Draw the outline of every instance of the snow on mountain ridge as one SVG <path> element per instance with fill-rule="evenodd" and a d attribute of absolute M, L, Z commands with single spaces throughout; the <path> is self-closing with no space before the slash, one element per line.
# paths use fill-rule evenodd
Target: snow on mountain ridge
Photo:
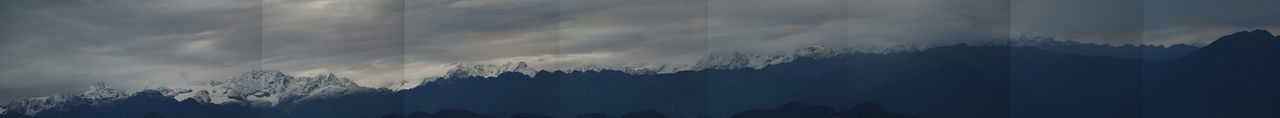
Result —
<path fill-rule="evenodd" d="M 2 114 L 11 112 L 15 112 L 30 116 L 37 114 L 39 112 L 66 106 L 83 105 L 101 105 L 125 99 L 129 96 L 129 94 L 107 87 L 104 82 L 99 82 L 90 86 L 88 90 L 78 95 L 65 93 L 61 94 L 56 94 L 51 96 L 37 97 L 12 101 L 3 107 L 4 112 L 0 112 Z"/>
<path fill-rule="evenodd" d="M 502 65 L 486 64 L 476 64 L 454 63 L 455 68 L 449 70 L 444 76 L 446 78 L 478 77 L 494 77 L 502 73 L 507 72 L 517 72 L 532 76 L 539 70 L 530 67 L 526 62 L 519 62 L 515 63 L 511 62 L 506 62 L 508 63 Z"/>
<path fill-rule="evenodd" d="M 848 52 L 841 49 L 830 48 L 820 45 L 798 49 L 790 52 L 783 52 L 768 54 L 746 53 L 713 54 L 701 60 L 693 66 L 693 70 L 718 69 L 733 69 L 748 68 L 759 69 L 769 65 L 785 63 L 793 61 L 802 58 L 829 58 Z"/>
<path fill-rule="evenodd" d="M 788 51 L 765 54 L 745 53 L 713 54 L 703 58 L 695 63 L 690 65 L 654 64 L 617 64 L 613 65 L 601 64 L 588 64 L 567 68 L 563 70 L 558 70 L 538 69 L 531 67 L 525 62 L 507 62 L 501 65 L 491 64 L 478 64 L 452 63 L 454 67 L 447 72 L 442 78 L 483 77 L 495 77 L 500 74 L 506 72 L 516 72 L 528 75 L 533 77 L 539 71 L 594 71 L 611 70 L 640 75 L 645 74 L 652 74 L 673 73 L 683 71 L 692 71 L 708 69 L 717 69 L 762 68 L 765 66 L 790 62 L 802 58 L 826 58 L 833 57 L 848 52 L 843 49 L 831 48 L 819 45 Z M 432 77 L 427 77 L 428 80 L 435 79 Z"/>
<path fill-rule="evenodd" d="M 227 103 L 243 103 L 260 107 L 270 107 L 285 103 L 289 103 L 312 99 L 332 97 L 376 90 L 371 88 L 361 87 L 347 78 L 341 78 L 331 74 L 312 77 L 294 77 L 278 71 L 252 71 L 247 73 L 220 81 L 212 81 L 208 84 L 214 88 L 205 90 L 158 88 L 149 88 L 140 92 L 155 92 L 179 101 L 190 100 L 200 103 L 222 104 Z M 86 91 L 79 95 L 67 94 L 56 94 L 51 96 L 39 97 L 13 101 L 1 108 L 5 109 L 4 113 L 12 112 L 33 115 L 49 109 L 55 109 L 66 106 L 83 105 L 102 105 L 128 98 L 132 95 L 107 87 L 106 83 L 100 82 L 94 84 Z"/>
<path fill-rule="evenodd" d="M 59 107 L 64 106 L 69 106 L 69 102 L 74 101 L 78 101 L 76 97 L 71 97 L 75 95 L 67 94 L 56 94 L 51 96 L 37 97 L 19 100 L 12 101 L 4 107 L 7 109 L 5 113 L 20 113 L 25 115 L 32 116 L 42 111 Z"/>
<path fill-rule="evenodd" d="M 294 102 L 303 100 L 317 96 L 328 96 L 336 94 L 346 94 L 361 90 L 372 90 L 372 88 L 361 87 L 347 78 L 339 78 L 332 74 L 324 75 L 318 75 L 314 77 L 296 77 L 288 75 L 278 71 L 253 71 L 248 73 L 221 81 L 212 81 L 209 85 L 213 87 L 208 96 L 225 96 L 233 101 L 244 101 L 257 106 L 273 106 L 283 103 Z M 216 103 L 221 103 L 224 101 L 218 100 L 210 100 Z"/>
<path fill-rule="evenodd" d="M 595 71 L 610 70 L 619 71 L 630 74 L 642 75 L 647 74 L 653 74 L 672 73 L 682 71 L 690 70 L 691 66 L 685 65 L 671 65 L 661 64 L 657 65 L 639 64 L 623 64 L 613 65 L 591 64 L 581 66 L 570 69 L 569 71 Z"/>
<path fill-rule="evenodd" d="M 128 96 L 129 95 L 107 87 L 104 82 L 99 82 L 92 85 L 89 90 L 82 93 L 82 97 L 90 99 L 108 99 L 123 98 Z"/>
<path fill-rule="evenodd" d="M 155 91 L 160 93 L 164 96 L 173 98 L 178 101 L 182 101 L 190 99 L 195 101 L 199 103 L 212 103 L 208 101 L 210 99 L 208 90 L 199 90 L 180 88 L 174 88 L 174 89 L 162 87 L 160 88 L 153 88 L 143 90 L 145 91 Z"/>

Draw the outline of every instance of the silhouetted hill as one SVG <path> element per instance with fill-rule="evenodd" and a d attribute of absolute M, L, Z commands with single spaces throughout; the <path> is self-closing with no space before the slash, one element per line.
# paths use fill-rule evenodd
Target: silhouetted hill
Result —
<path fill-rule="evenodd" d="M 620 118 L 667 118 L 663 113 L 653 110 L 646 110 L 648 111 L 636 112 L 632 112 L 626 113 L 619 117 Z"/>
<path fill-rule="evenodd" d="M 879 103 L 895 105 L 884 107 L 924 117 L 953 117 L 957 118 L 974 117 L 1007 117 L 1009 83 L 1009 47 L 973 47 L 962 45 L 939 47 L 919 52 L 893 54 L 864 61 L 854 61 L 813 80 L 799 79 L 806 83 L 793 85 L 799 88 L 807 88 L 788 92 L 808 94 L 790 95 L 782 94 L 778 96 L 805 97 L 804 99 L 785 99 L 808 103 L 833 105 L 837 108 L 847 108 L 864 101 L 875 101 Z"/>
<path fill-rule="evenodd" d="M 1174 118 L 1237 117 L 1280 117 L 1280 98 L 1280 75 L 1279 70 L 1280 63 L 1280 38 L 1276 38 L 1267 30 L 1256 30 L 1236 33 L 1221 38 L 1199 50 L 1181 59 L 1166 63 L 1160 63 L 1148 65 L 1142 87 L 1143 107 L 1143 116 Z"/>
<path fill-rule="evenodd" d="M 7 118 L 35 118 L 33 117 L 20 114 L 0 114 L 0 117 Z"/>
<path fill-rule="evenodd" d="M 283 112 L 291 117 L 300 118 L 342 118 L 369 117 L 382 115 L 390 112 L 407 111 L 404 109 L 405 97 L 401 94 L 395 93 L 388 91 L 376 91 L 374 92 L 359 93 L 340 96 L 327 99 L 318 99 L 305 101 L 301 101 L 296 103 L 283 104 L 274 108 Z"/>
<path fill-rule="evenodd" d="M 517 114 L 510 117 L 513 118 L 553 118 L 555 117 L 547 116 L 538 115 L 526 113 L 520 113 L 522 114 Z"/>
<path fill-rule="evenodd" d="M 1174 63 L 1190 66 L 1201 69 L 1225 69 L 1248 70 L 1271 69 L 1267 66 L 1276 64 L 1276 60 L 1268 60 L 1273 59 L 1280 58 L 1280 53 L 1276 53 L 1280 50 L 1280 38 L 1276 38 L 1268 30 L 1254 30 L 1256 31 L 1240 32 L 1222 37 L 1212 43 L 1197 51 L 1190 54 L 1186 57 L 1179 60 Z M 1249 67 L 1247 68 L 1224 68 L 1226 67 Z"/>
<path fill-rule="evenodd" d="M 848 110 L 842 112 L 841 111 L 839 115 L 844 118 L 915 118 L 917 117 L 907 115 L 890 113 L 876 104 L 871 102 L 864 102 Z"/>
<path fill-rule="evenodd" d="M 868 102 L 862 103 L 850 109 L 844 111 L 838 112 L 827 106 L 819 105 L 812 105 L 812 106 L 797 102 L 792 102 L 777 108 L 764 110 L 753 110 L 735 114 L 731 118 L 914 118 L 916 117 L 906 115 L 889 113 L 879 106 L 873 103 Z M 448 110 L 443 110 L 432 113 L 417 111 L 406 116 L 398 114 L 386 114 L 380 118 L 497 118 L 497 117 L 476 113 L 464 110 L 450 109 Z M 617 118 L 667 118 L 663 113 L 655 110 L 648 110 L 636 112 L 628 112 Z M 577 118 L 615 118 L 604 114 L 595 113 L 577 115 Z M 521 113 L 516 115 L 511 116 L 511 118 L 552 118 L 549 116 L 544 116 L 525 113 Z"/>
<path fill-rule="evenodd" d="M 440 110 L 434 113 L 418 112 L 412 113 L 405 118 L 499 118 L 497 117 L 491 116 L 472 112 L 470 111 L 458 109 L 446 109 L 444 110 Z"/>
<path fill-rule="evenodd" d="M 584 114 L 576 116 L 576 118 L 612 118 L 609 116 L 604 114 L 598 113 L 592 113 L 588 114 Z"/>
<path fill-rule="evenodd" d="M 776 108 L 763 110 L 753 110 L 735 114 L 729 118 L 914 118 L 916 117 L 906 115 L 889 113 L 879 106 L 873 103 L 869 102 L 862 103 L 848 110 L 837 112 L 831 107 L 820 105 L 808 105 L 797 102 L 792 102 Z"/>
<path fill-rule="evenodd" d="M 407 115 L 408 116 L 393 113 L 391 114 L 384 115 L 380 118 L 499 118 L 493 116 L 477 113 L 465 110 L 457 109 L 447 109 L 445 110 L 440 110 L 435 113 L 431 113 L 418 111 L 413 112 Z M 662 113 L 657 111 L 651 110 L 636 112 L 629 112 L 618 118 L 666 118 Z M 520 114 L 513 115 L 509 118 L 554 118 L 549 116 L 538 115 L 527 113 L 518 113 Z M 597 113 L 586 114 L 578 115 L 578 118 L 614 118 L 603 114 Z"/>
<path fill-rule="evenodd" d="M 811 106 L 801 103 L 796 102 L 792 102 L 777 108 L 764 110 L 753 110 L 742 113 L 739 113 L 732 116 L 729 118 L 787 118 L 792 117 L 815 118 L 835 118 L 840 115 L 833 108 L 826 106 L 817 105 Z"/>
<path fill-rule="evenodd" d="M 1107 56 L 1087 56 L 1083 55 L 1055 53 L 1035 48 L 1012 48 L 1011 52 L 1010 67 L 1010 117 L 1055 118 L 1078 118 L 1082 117 L 1097 118 L 1130 118 L 1139 117 L 1138 110 L 1140 98 L 1139 92 L 1142 79 L 1143 61 L 1136 59 L 1124 59 Z"/>
<path fill-rule="evenodd" d="M 559 103 L 558 85 L 559 81 L 551 77 L 557 74 L 540 74 L 539 78 L 532 78 L 522 74 L 508 72 L 492 78 L 475 77 L 467 78 L 443 79 L 430 82 L 416 88 L 398 92 L 404 95 L 405 102 L 403 106 L 405 110 L 420 111 L 433 111 L 447 109 L 462 109 L 500 116 L 509 116 L 518 113 L 551 114 L 556 114 Z"/>

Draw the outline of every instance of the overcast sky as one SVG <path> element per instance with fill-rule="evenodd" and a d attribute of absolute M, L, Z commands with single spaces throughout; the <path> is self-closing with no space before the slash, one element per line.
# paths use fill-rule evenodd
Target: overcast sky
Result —
<path fill-rule="evenodd" d="M 1275 28 L 1280 22 L 1280 8 L 1275 0 L 1174 0 L 1152 1 L 1128 0 L 714 0 L 99 0 L 12 0 L 0 5 L 0 71 L 0 101 L 62 93 L 78 93 L 94 82 L 103 81 L 112 87 L 130 90 L 158 87 L 190 88 L 252 70 L 277 70 L 301 76 L 332 73 L 352 79 L 362 86 L 383 87 L 385 83 L 403 81 L 416 82 L 422 78 L 442 75 L 453 63 L 490 64 L 523 61 L 542 69 L 562 69 L 585 65 L 688 65 L 711 53 L 741 52 L 768 53 L 818 45 L 829 47 L 873 50 L 915 46 L 932 46 L 1005 40 L 1011 32 L 1029 32 L 1074 41 L 1119 44 L 1148 44 L 1207 43 L 1219 36 L 1242 30 Z"/>

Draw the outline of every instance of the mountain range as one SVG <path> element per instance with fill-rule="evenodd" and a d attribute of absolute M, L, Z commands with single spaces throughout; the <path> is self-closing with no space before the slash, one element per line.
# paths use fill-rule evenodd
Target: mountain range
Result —
<path fill-rule="evenodd" d="M 802 116 L 825 117 L 944 117 L 967 118 L 1012 117 L 1098 117 L 1109 118 L 1157 117 L 1166 118 L 1240 117 L 1280 117 L 1280 89 L 1280 75 L 1274 73 L 1280 65 L 1280 38 L 1263 29 L 1227 35 L 1201 48 L 1188 45 L 1162 46 L 1115 46 L 1042 40 L 1010 46 L 971 46 L 963 44 L 896 53 L 861 53 L 817 46 L 786 53 L 761 55 L 751 54 L 713 55 L 692 66 L 672 66 L 668 69 L 615 69 L 611 67 L 587 67 L 570 70 L 537 70 L 522 62 L 499 65 L 460 65 L 445 76 L 406 90 L 361 87 L 347 79 L 330 74 L 311 77 L 298 77 L 275 71 L 253 71 L 221 81 L 210 82 L 211 89 L 204 90 L 157 88 L 128 93 L 112 89 L 101 83 L 95 84 L 82 94 L 64 94 L 20 100 L 0 107 L 0 113 L 7 117 L 131 117 L 163 115 L 173 117 L 300 117 L 313 118 L 396 117 L 396 113 L 410 116 L 439 116 L 443 114 L 466 113 L 525 117 L 546 116 L 550 117 L 593 116 L 731 117 L 740 118 Z M 851 109 L 839 113 L 833 109 Z M 438 111 L 432 113 L 414 111 Z"/>

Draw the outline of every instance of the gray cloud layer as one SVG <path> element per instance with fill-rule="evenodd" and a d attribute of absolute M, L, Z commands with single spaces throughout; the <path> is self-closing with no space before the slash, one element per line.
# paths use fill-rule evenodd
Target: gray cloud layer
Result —
<path fill-rule="evenodd" d="M 405 50 L 404 39 L 404 1 L 398 0 L 264 0 L 262 49 L 263 69 L 277 70 L 306 76 L 331 73 L 347 77 L 360 78 L 353 80 L 359 85 L 372 86 L 386 82 L 405 79 L 403 70 Z"/>
<path fill-rule="evenodd" d="M 221 78 L 222 74 L 256 67 L 251 64 L 260 57 L 259 41 L 261 16 L 259 2 L 243 1 L 172 1 L 150 0 L 122 1 L 66 1 L 24 0 L 20 1 L 6 1 L 0 14 L 0 47 L 0 76 L 0 100 L 9 100 L 18 97 L 42 96 L 60 92 L 79 92 L 92 82 L 105 81 L 127 89 L 135 89 L 165 85 L 185 85 L 191 82 Z"/>
<path fill-rule="evenodd" d="M 1142 43 L 1140 35 L 1143 23 L 1143 0 L 1018 0 L 1013 2 L 1013 9 L 1011 13 L 1012 23 L 1016 31 L 1038 33 L 1049 35 L 1061 39 L 1089 42 L 1119 44 L 1138 44 Z"/>

